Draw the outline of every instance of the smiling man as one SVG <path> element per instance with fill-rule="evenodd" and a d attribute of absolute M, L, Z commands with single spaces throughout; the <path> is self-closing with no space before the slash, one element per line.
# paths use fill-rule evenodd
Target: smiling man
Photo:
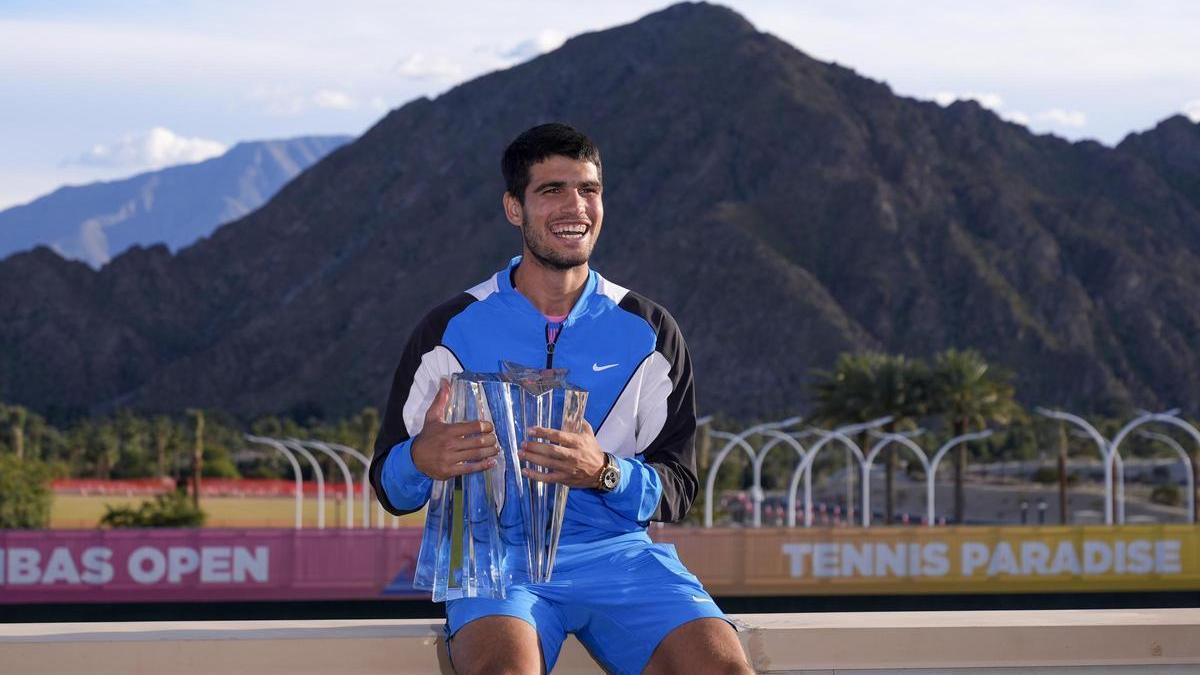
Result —
<path fill-rule="evenodd" d="M 609 672 L 622 673 L 749 673 L 734 630 L 696 578 L 685 569 L 670 546 L 653 544 L 645 529 L 651 520 L 674 522 L 684 518 L 698 490 L 694 454 L 695 406 L 690 357 L 674 319 L 656 303 L 604 279 L 588 265 L 603 224 L 601 153 L 587 136 L 564 124 L 544 124 L 524 132 L 504 151 L 504 215 L 523 235 L 523 252 L 493 277 L 433 310 L 415 329 L 397 369 L 371 468 L 372 482 L 384 507 L 398 515 L 420 509 L 429 498 L 432 481 L 493 467 L 498 450 L 492 427 L 487 422 L 444 423 L 449 394 L 447 376 L 460 371 L 497 371 L 501 359 L 546 368 L 567 368 L 569 381 L 589 391 L 585 428 L 580 433 L 538 430 L 547 443 L 526 443 L 521 458 L 550 470 L 526 476 L 571 486 L 551 584 L 517 584 L 506 599 L 464 598 L 446 603 L 453 666 L 461 673 L 533 673 L 552 669 L 567 633 L 574 633 Z"/>

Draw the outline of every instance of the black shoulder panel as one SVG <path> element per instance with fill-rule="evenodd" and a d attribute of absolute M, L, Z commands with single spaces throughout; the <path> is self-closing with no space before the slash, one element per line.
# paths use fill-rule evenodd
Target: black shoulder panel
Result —
<path fill-rule="evenodd" d="M 385 460 L 392 447 L 408 439 L 410 435 L 403 418 L 403 410 L 417 370 L 424 356 L 440 344 L 450 320 L 478 300 L 468 293 L 462 293 L 430 311 L 414 328 L 396 369 L 371 462 L 370 477 L 373 488 L 382 505 L 391 513 L 401 515 L 408 512 L 396 508 L 389 502 L 381 484 L 381 475 Z"/>
<path fill-rule="evenodd" d="M 696 408 L 692 365 L 686 344 L 675 320 L 662 306 L 630 290 L 621 301 L 618 307 L 644 318 L 654 330 L 656 337 L 656 349 L 670 364 L 669 377 L 672 387 L 667 402 L 667 416 L 663 427 L 643 452 L 645 460 L 659 473 L 663 487 L 663 493 L 654 520 L 676 522 L 682 519 L 690 508 L 698 489 L 695 454 Z"/>

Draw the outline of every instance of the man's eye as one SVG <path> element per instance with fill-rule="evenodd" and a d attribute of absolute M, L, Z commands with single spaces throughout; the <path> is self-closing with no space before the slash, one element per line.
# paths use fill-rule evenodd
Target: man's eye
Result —
<path fill-rule="evenodd" d="M 553 193 L 557 193 L 561 190 L 560 189 L 556 187 L 549 187 L 551 188 L 547 188 L 542 192 L 548 194 Z"/>

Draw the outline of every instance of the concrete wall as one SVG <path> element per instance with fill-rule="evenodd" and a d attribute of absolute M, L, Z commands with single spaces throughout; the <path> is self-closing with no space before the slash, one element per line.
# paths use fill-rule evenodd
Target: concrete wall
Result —
<path fill-rule="evenodd" d="M 759 673 L 849 673 L 860 672 L 949 673 L 969 670 L 973 673 L 1169 673 L 1200 672 L 1200 610 L 1192 609 L 1127 610 L 763 614 L 735 616 L 743 645 Z M 449 672 L 440 624 L 424 620 L 329 620 L 307 621 L 14 624 L 0 625 L 0 674 L 85 673 L 92 675 L 151 673 L 161 675 L 253 673 L 257 675 L 424 673 Z M 596 673 L 601 671 L 573 638 L 565 646 L 555 673 Z"/>

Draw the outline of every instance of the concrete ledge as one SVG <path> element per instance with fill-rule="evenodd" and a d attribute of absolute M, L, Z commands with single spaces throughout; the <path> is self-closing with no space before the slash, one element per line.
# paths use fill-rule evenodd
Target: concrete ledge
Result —
<path fill-rule="evenodd" d="M 741 640 L 757 671 L 767 673 L 852 673 L 857 671 L 923 673 L 973 672 L 1022 674 L 1072 672 L 1087 666 L 1090 672 L 1198 672 L 1200 664 L 1200 609 L 1156 609 L 1138 610 L 846 613 L 740 615 L 733 617 L 741 629 Z M 0 671 L 15 673 L 163 674 L 242 673 L 293 675 L 309 673 L 417 673 L 448 672 L 440 624 L 424 620 L 331 620 L 321 621 L 177 622 L 22 624 L 0 624 Z M 580 644 L 572 638 L 565 646 L 555 673 L 595 673 L 601 671 Z"/>

